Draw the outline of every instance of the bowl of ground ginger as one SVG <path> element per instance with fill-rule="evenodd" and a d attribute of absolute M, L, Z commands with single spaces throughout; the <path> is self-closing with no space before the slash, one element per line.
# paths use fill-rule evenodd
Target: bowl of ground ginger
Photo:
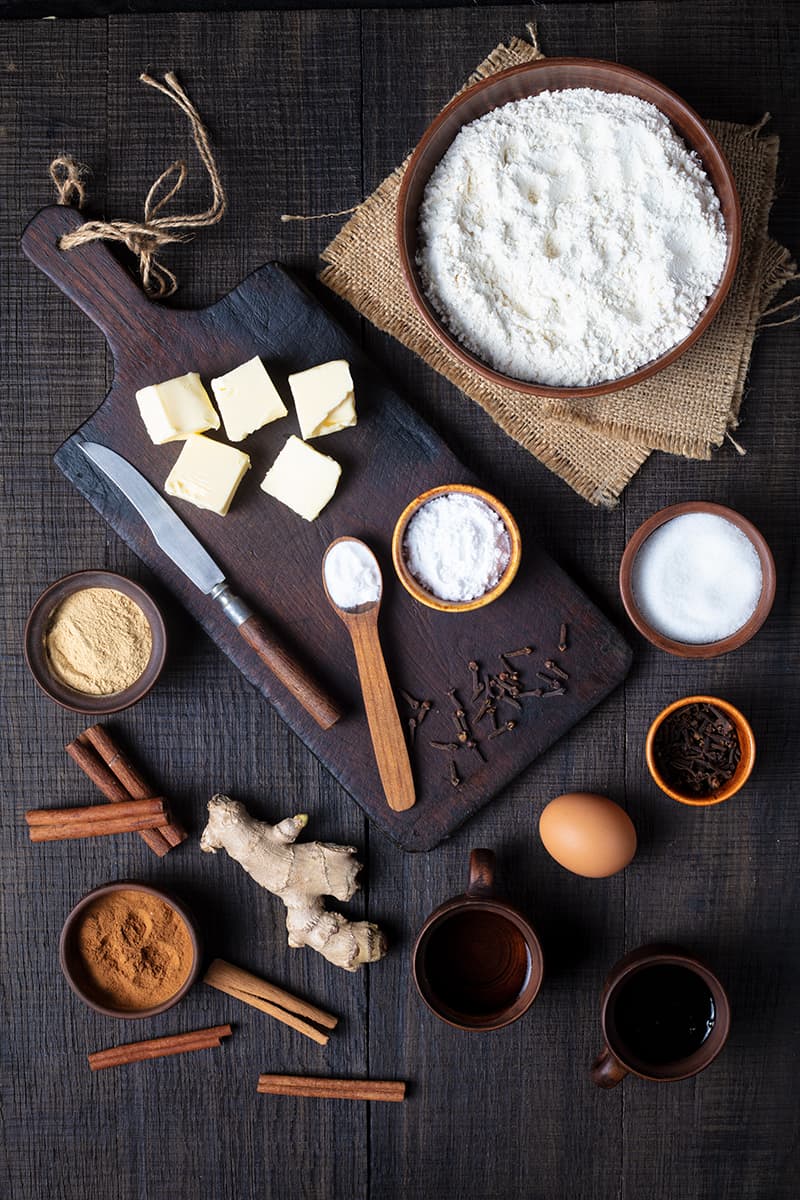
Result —
<path fill-rule="evenodd" d="M 104 1015 L 129 1018 L 150 1017 L 166 1010 L 181 1000 L 197 979 L 201 965 L 200 940 L 191 914 L 177 898 L 160 889 L 131 881 L 120 881 L 97 887 L 85 895 L 71 911 L 63 927 L 59 947 L 60 965 L 71 988 L 85 1003 Z"/>
<path fill-rule="evenodd" d="M 67 709 L 87 715 L 103 715 L 117 712 L 141 700 L 154 685 L 162 669 L 166 652 L 166 631 L 163 618 L 154 600 L 140 585 L 115 573 L 103 571 L 82 571 L 60 578 L 39 597 L 28 618 L 24 640 L 26 662 L 40 688 L 52 699 Z"/>

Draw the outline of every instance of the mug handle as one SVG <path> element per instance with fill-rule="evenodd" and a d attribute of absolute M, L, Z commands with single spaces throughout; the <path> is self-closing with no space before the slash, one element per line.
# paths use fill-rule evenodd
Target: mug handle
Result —
<path fill-rule="evenodd" d="M 494 893 L 495 852 L 488 849 L 473 849 L 470 853 L 468 882 L 466 893 L 467 897 L 480 898 L 490 898 Z"/>
<path fill-rule="evenodd" d="M 596 1086 L 606 1089 L 613 1088 L 622 1081 L 629 1072 L 612 1053 L 606 1045 L 594 1061 L 591 1068 L 591 1079 Z"/>

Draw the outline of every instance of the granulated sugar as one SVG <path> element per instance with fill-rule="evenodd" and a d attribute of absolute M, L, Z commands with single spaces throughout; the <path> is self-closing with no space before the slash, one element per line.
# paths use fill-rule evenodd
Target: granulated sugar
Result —
<path fill-rule="evenodd" d="M 657 107 L 629 95 L 571 88 L 508 103 L 463 128 L 431 175 L 420 209 L 418 263 L 426 294 L 454 336 L 487 364 L 518 379 L 557 386 L 584 386 L 622 377 L 673 347 L 691 332 L 721 276 L 726 256 L 726 233 L 719 202 L 697 156 L 689 150 Z"/>
<path fill-rule="evenodd" d="M 451 492 L 430 500 L 421 507 L 410 520 L 404 537 L 403 548 L 408 568 L 421 585 L 434 596 L 452 602 L 465 602 L 483 595 L 498 583 L 510 560 L 511 543 L 506 526 L 490 506 L 480 499 L 465 493 Z"/>
<path fill-rule="evenodd" d="M 730 521 L 711 513 L 688 513 L 668 521 L 649 536 L 636 554 L 632 571 L 632 585 L 635 602 L 645 620 L 664 636 L 686 644 L 703 644 L 718 641 L 733 634 L 745 624 L 757 606 L 762 591 L 762 573 L 758 553 L 749 538 Z"/>

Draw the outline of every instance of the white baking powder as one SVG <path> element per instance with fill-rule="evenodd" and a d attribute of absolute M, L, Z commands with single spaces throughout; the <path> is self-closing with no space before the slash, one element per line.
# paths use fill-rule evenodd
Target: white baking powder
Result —
<path fill-rule="evenodd" d="M 634 560 L 631 580 L 635 602 L 643 617 L 662 635 L 687 644 L 711 643 L 730 636 L 743 626 L 755 610 L 762 591 L 762 573 L 758 553 L 749 538 L 733 523 L 717 515 L 706 513 L 689 513 L 674 518 L 653 532 L 641 546 Z"/>
<path fill-rule="evenodd" d="M 482 596 L 499 582 L 510 560 L 511 542 L 506 526 L 493 509 L 483 501 L 469 494 L 453 492 L 432 499 L 423 505 L 410 520 L 404 537 L 403 548 L 408 568 L 421 585 L 434 596 L 452 602 L 465 602 Z"/>
<path fill-rule="evenodd" d="M 342 609 L 351 610 L 363 604 L 380 600 L 382 586 L 380 570 L 374 555 L 364 543 L 356 540 L 344 540 L 334 545 L 325 557 L 324 568 L 325 583 L 331 599 Z"/>
<path fill-rule="evenodd" d="M 624 376 L 673 347 L 691 332 L 721 276 L 726 256 L 726 233 L 718 199 L 700 163 L 656 107 L 633 96 L 572 88 L 508 103 L 463 128 L 430 176 L 420 209 L 418 263 L 426 295 L 456 338 L 491 367 L 521 380 L 557 386 L 584 386 Z"/>

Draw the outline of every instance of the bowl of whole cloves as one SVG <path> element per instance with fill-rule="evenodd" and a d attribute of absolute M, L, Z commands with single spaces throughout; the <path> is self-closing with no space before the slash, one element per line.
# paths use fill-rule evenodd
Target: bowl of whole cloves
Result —
<path fill-rule="evenodd" d="M 646 741 L 645 752 L 648 769 L 656 785 L 672 799 L 691 806 L 710 806 L 727 800 L 742 788 L 751 775 L 755 761 L 755 739 L 751 726 L 741 712 L 730 703 L 717 697 L 701 695 L 682 698 L 665 707 L 651 724 Z"/>

